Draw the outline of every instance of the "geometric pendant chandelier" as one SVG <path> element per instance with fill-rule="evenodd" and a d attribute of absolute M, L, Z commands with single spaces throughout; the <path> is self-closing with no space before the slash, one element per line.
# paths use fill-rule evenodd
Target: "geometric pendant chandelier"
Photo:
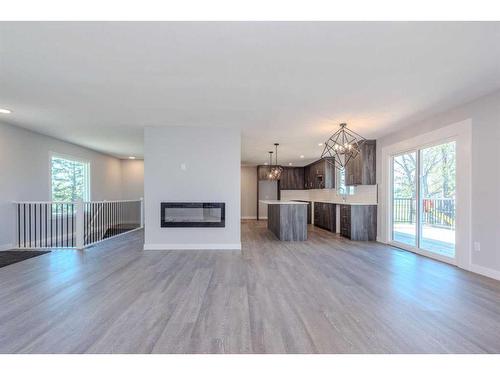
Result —
<path fill-rule="evenodd" d="M 366 139 L 352 130 L 348 129 L 346 123 L 340 123 L 340 129 L 336 132 L 324 143 L 325 145 L 321 158 L 326 158 L 327 162 L 341 170 L 344 169 L 347 164 L 357 157 L 360 152 L 362 144 L 366 141 Z"/>
<path fill-rule="evenodd" d="M 271 165 L 272 163 L 272 159 L 270 159 L 270 171 L 268 177 L 271 180 L 280 180 L 281 177 L 284 170 L 283 167 L 278 164 L 278 148 L 279 144 L 275 142 L 274 147 L 275 145 L 275 156 L 276 160 L 275 165 Z M 270 151 L 270 158 L 272 155 L 272 151 Z"/>

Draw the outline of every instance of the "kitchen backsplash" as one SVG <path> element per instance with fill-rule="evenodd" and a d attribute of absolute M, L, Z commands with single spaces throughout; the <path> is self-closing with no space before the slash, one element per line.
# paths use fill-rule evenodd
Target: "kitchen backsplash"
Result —
<path fill-rule="evenodd" d="M 350 203 L 354 203 L 377 204 L 377 185 L 359 185 L 354 188 L 354 195 L 339 195 L 336 189 L 321 189 L 299 190 L 281 190 L 281 200 L 306 200 L 327 201 L 335 203 L 340 203 L 345 202 Z"/>

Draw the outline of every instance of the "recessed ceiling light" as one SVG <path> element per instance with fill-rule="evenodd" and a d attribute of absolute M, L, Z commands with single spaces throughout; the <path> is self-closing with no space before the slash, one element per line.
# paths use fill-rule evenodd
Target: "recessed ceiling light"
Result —
<path fill-rule="evenodd" d="M 137 158 L 134 156 L 129 156 L 128 159 L 129 159 L 133 160 Z"/>
<path fill-rule="evenodd" d="M 304 158 L 304 155 L 300 155 L 300 158 Z"/>
<path fill-rule="evenodd" d="M 323 146 L 323 143 L 318 143 L 318 146 Z"/>
<path fill-rule="evenodd" d="M 12 111 L 8 109 L 0 108 L 0 113 L 3 114 L 11 114 L 12 112 Z"/>
<path fill-rule="evenodd" d="M 268 165 L 267 161 L 266 163 L 265 161 L 264 165 Z"/>
<path fill-rule="evenodd" d="M 292 166 L 292 162 L 288 162 L 290 163 L 287 165 Z"/>

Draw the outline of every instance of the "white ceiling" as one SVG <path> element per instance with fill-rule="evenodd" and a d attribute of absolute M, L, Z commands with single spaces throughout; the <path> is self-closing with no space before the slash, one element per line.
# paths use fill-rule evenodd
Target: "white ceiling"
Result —
<path fill-rule="evenodd" d="M 143 152 L 143 127 L 148 126 L 234 126 L 242 128 L 242 163 L 264 163 L 274 141 L 280 142 L 280 162 L 297 164 L 319 157 L 321 153 L 318 143 L 326 139 L 342 121 L 367 138 L 377 138 L 409 122 L 449 108 L 500 88 L 500 23 L 392 22 L 240 22 L 218 23 L 195 22 L 113 23 L 75 22 L 53 23 L 2 23 L 0 27 L 0 107 L 12 109 L 14 114 L 0 116 L 1 120 L 120 157 L 132 155 L 141 157 Z"/>

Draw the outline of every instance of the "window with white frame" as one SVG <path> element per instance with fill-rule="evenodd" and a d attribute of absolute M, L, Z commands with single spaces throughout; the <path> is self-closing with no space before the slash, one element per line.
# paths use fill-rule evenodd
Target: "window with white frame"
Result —
<path fill-rule="evenodd" d="M 50 159 L 51 173 L 51 189 L 52 201 L 58 201 L 71 202 L 80 199 L 86 201 L 90 200 L 90 167 L 89 162 L 71 158 L 71 157 L 56 155 L 51 155 Z"/>
<path fill-rule="evenodd" d="M 337 190 L 338 194 L 343 195 L 353 195 L 354 193 L 354 186 L 346 186 L 345 175 L 345 169 L 343 168 L 341 169 L 337 169 Z"/>

